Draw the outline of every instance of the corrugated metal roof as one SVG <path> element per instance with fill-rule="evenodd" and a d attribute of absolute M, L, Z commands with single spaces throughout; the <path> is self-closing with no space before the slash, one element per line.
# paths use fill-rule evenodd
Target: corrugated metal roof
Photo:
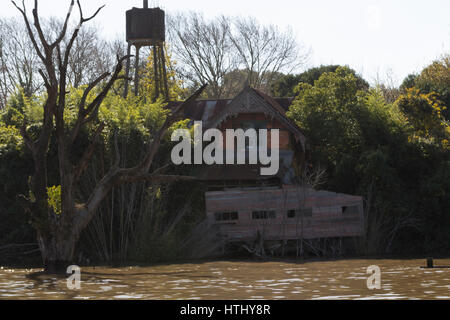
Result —
<path fill-rule="evenodd" d="M 184 114 L 185 118 L 188 118 L 195 121 L 202 121 L 207 122 L 212 119 L 222 111 L 234 99 L 221 99 L 219 100 L 199 100 L 193 103 L 186 109 Z M 261 92 L 254 89 L 258 94 L 275 108 L 279 112 L 284 115 L 289 108 L 294 98 L 273 98 Z M 169 108 L 174 108 L 183 102 L 169 102 Z"/>

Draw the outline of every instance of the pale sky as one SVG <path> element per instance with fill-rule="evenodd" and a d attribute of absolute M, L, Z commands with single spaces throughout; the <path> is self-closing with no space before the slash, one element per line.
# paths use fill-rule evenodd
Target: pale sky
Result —
<path fill-rule="evenodd" d="M 371 82 L 377 78 L 377 74 L 383 79 L 389 70 L 398 84 L 410 73 L 417 72 L 444 53 L 450 53 L 450 0 L 307 0 L 225 0 L 221 1 L 203 0 L 149 0 L 150 5 L 158 5 L 169 13 L 179 11 L 187 11 L 192 10 L 202 12 L 207 16 L 226 15 L 253 16 L 263 23 L 269 23 L 284 28 L 290 26 L 300 42 L 312 50 L 309 67 L 325 64 L 336 64 L 349 65 Z M 95 11 L 98 6 L 107 4 L 94 23 L 101 27 L 105 37 L 124 37 L 125 23 L 125 11 L 134 6 L 142 7 L 143 0 L 81 0 L 86 16 Z M 69 0 L 40 0 L 40 15 L 45 16 L 57 16 L 64 17 L 70 2 Z M 18 16 L 18 13 L 9 0 L 1 0 L 0 16 Z M 30 13 L 33 5 L 33 0 L 25 0 Z"/>

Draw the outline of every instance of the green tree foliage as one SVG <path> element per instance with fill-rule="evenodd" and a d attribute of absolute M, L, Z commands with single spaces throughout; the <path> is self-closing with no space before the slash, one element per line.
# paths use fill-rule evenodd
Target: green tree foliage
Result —
<path fill-rule="evenodd" d="M 415 86 L 415 82 L 418 76 L 415 74 L 409 74 L 404 80 L 401 85 L 400 88 L 400 89 L 402 92 L 406 91 L 406 90 L 414 87 Z"/>
<path fill-rule="evenodd" d="M 380 89 L 360 90 L 357 79 L 349 68 L 341 67 L 334 72 L 321 75 L 314 85 L 302 83 L 295 88 L 297 95 L 288 114 L 304 131 L 309 140 L 309 161 L 315 166 L 321 165 L 326 167 L 329 179 L 325 187 L 333 191 L 364 195 L 366 202 L 367 237 L 363 247 L 366 252 L 372 253 L 445 250 L 450 239 L 449 206 L 449 186 L 446 180 L 449 157 L 448 150 L 444 146 L 425 139 L 414 139 L 417 132 L 415 125 L 410 122 L 412 110 L 419 109 L 415 100 L 400 98 L 397 103 L 387 104 Z M 437 225 L 435 220 L 439 220 L 440 230 L 438 235 L 433 228 Z M 439 122 L 431 122 L 432 130 L 440 127 Z"/>
<path fill-rule="evenodd" d="M 303 83 L 307 84 L 312 85 L 325 73 L 333 73 L 341 66 L 337 65 L 326 65 L 323 66 L 312 68 L 308 70 L 303 73 L 296 75 L 289 74 L 282 77 L 272 85 L 271 92 L 274 97 L 291 97 L 295 96 L 295 89 L 299 83 Z M 357 79 L 357 87 L 361 90 L 365 90 L 369 88 L 369 85 L 364 79 L 357 75 L 355 71 L 347 68 Z"/>
<path fill-rule="evenodd" d="M 61 186 L 55 186 L 47 188 L 49 206 L 50 206 L 56 215 L 60 215 L 61 213 Z"/>
<path fill-rule="evenodd" d="M 450 54 L 446 54 L 439 59 L 435 61 L 427 67 L 418 75 L 409 75 L 404 81 L 401 87 L 404 92 L 408 89 L 415 88 L 419 90 L 421 94 L 435 94 L 436 98 L 441 101 L 446 107 L 450 106 Z M 446 109 L 442 114 L 446 120 L 450 120 L 450 110 Z"/>
<path fill-rule="evenodd" d="M 0 179 L 1 183 L 0 188 L 0 245 L 15 243 L 34 243 L 36 237 L 34 231 L 28 223 L 28 216 L 17 197 L 18 194 L 27 194 L 28 190 L 28 177 L 33 169 L 31 157 L 24 146 L 19 129 L 13 125 L 17 116 L 22 116 L 15 110 L 5 110 L 0 115 Z M 0 261 L 10 257 L 3 253 L 0 257 Z"/>
<path fill-rule="evenodd" d="M 449 146 L 450 132 L 450 125 L 443 115 L 447 108 L 439 99 L 437 94 L 433 92 L 428 94 L 424 94 L 420 93 L 419 89 L 412 88 L 405 90 L 407 91 L 398 98 L 397 103 L 402 112 L 406 115 L 408 121 L 414 128 L 416 132 L 415 138 L 424 138 L 429 139 L 433 142 L 440 143 L 445 148 Z"/>
<path fill-rule="evenodd" d="M 305 132 L 308 137 L 311 144 L 328 152 L 324 153 L 318 153 L 318 155 L 327 157 L 316 160 L 331 165 L 335 165 L 338 157 L 343 154 L 351 150 L 359 145 L 359 128 L 351 115 L 354 113 L 354 109 L 358 107 L 358 91 L 356 78 L 348 68 L 338 68 L 335 73 L 324 73 L 316 82 L 314 86 L 306 83 L 300 83 L 295 90 L 298 96 L 288 112 L 288 116 L 292 117 Z"/>

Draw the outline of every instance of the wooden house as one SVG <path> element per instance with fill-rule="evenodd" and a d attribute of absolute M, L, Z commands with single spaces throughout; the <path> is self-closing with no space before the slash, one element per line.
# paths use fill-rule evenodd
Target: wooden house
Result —
<path fill-rule="evenodd" d="M 286 112 L 293 100 L 289 98 L 276 99 L 247 86 L 235 99 L 219 100 L 204 100 L 198 101 L 185 110 L 185 117 L 195 121 L 202 121 L 204 128 L 216 128 L 223 132 L 227 129 L 279 129 L 279 140 L 280 168 L 277 174 L 270 176 L 260 176 L 260 165 L 217 165 L 197 167 L 197 177 L 209 187 L 205 195 L 205 202 L 207 219 L 203 224 L 213 231 L 215 239 L 221 241 L 209 241 L 217 244 L 233 242 L 247 244 L 257 241 L 277 241 L 327 239 L 339 239 L 357 237 L 363 235 L 363 201 L 361 197 L 325 191 L 318 191 L 304 185 L 298 178 L 305 165 L 306 143 L 307 139 L 293 121 L 286 117 Z"/>

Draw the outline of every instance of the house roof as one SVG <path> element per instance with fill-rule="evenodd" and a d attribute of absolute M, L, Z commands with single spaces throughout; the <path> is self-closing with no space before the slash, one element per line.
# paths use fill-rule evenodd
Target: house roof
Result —
<path fill-rule="evenodd" d="M 297 140 L 300 140 L 304 148 L 305 138 L 299 127 L 290 119 L 285 115 L 292 103 L 293 98 L 274 98 L 256 89 L 249 87 L 245 87 L 235 98 L 231 99 L 207 100 L 197 100 L 184 110 L 184 117 L 196 121 L 202 121 L 205 123 L 205 127 L 216 127 L 227 114 L 228 108 L 232 108 L 246 98 L 251 97 L 257 99 L 258 103 L 264 106 L 293 132 Z M 170 102 L 168 107 L 172 109 L 180 105 L 183 102 Z M 247 112 L 251 112 L 252 106 L 248 106 Z"/>
<path fill-rule="evenodd" d="M 187 108 L 185 110 L 184 116 L 189 119 L 196 121 L 209 121 L 213 118 L 218 115 L 218 113 L 228 106 L 234 99 L 219 99 L 215 100 L 207 99 L 202 99 L 194 102 Z M 268 102 L 272 104 L 279 112 L 284 114 L 288 111 L 291 104 L 292 104 L 293 98 L 273 98 L 255 89 L 252 89 Z M 169 103 L 169 108 L 174 108 L 180 105 L 183 102 L 178 101 Z"/>

